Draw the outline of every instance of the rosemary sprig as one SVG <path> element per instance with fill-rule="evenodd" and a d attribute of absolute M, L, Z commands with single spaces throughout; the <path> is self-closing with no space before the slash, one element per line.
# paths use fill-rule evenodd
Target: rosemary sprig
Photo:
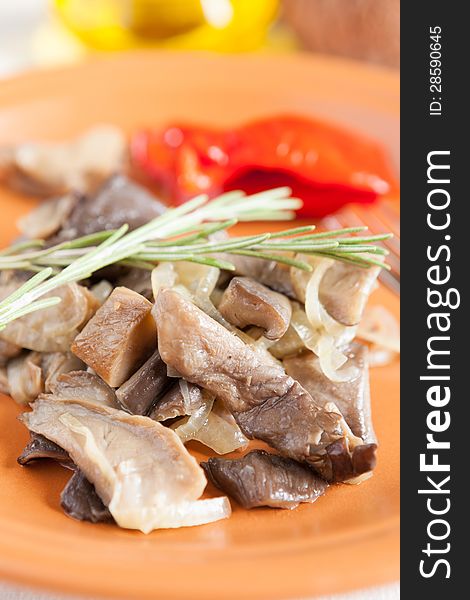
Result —
<path fill-rule="evenodd" d="M 0 270 L 20 269 L 39 272 L 12 294 L 0 303 L 0 331 L 10 322 L 28 313 L 52 306 L 61 300 L 57 297 L 44 297 L 62 285 L 88 278 L 95 272 L 111 264 L 119 263 L 147 269 L 162 261 L 188 261 L 231 270 L 235 268 L 226 258 L 231 254 L 238 254 L 276 261 L 310 271 L 313 267 L 300 257 L 311 254 L 344 260 L 365 267 L 375 264 L 384 265 L 372 257 L 386 252 L 374 243 L 386 239 L 389 235 L 352 237 L 341 237 L 345 234 L 363 232 L 365 228 L 358 228 L 318 233 L 314 233 L 314 226 L 295 227 L 281 232 L 249 236 L 237 236 L 221 240 L 209 239 L 210 234 L 228 229 L 239 221 L 256 220 L 287 220 L 295 217 L 295 210 L 301 206 L 301 201 L 290 197 L 290 188 L 277 188 L 247 197 L 243 192 L 228 192 L 211 201 L 205 196 L 199 196 L 176 208 L 170 209 L 159 217 L 129 233 L 127 224 L 114 231 L 104 231 L 46 248 L 42 240 L 23 242 L 0 252 Z"/>

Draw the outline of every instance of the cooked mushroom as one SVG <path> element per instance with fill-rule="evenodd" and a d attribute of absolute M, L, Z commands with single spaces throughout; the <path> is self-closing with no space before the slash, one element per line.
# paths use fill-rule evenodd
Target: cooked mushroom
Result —
<path fill-rule="evenodd" d="M 10 359 L 17 356 L 21 353 L 22 348 L 15 344 L 5 341 L 7 340 L 0 339 L 0 366 L 5 366 Z"/>
<path fill-rule="evenodd" d="M 34 432 L 30 432 L 30 441 L 24 449 L 21 455 L 17 458 L 17 462 L 21 465 L 25 465 L 32 461 L 39 459 L 52 459 L 62 463 L 70 463 L 71 461 L 68 453 L 59 446 L 42 435 Z"/>
<path fill-rule="evenodd" d="M 295 299 L 295 295 L 290 276 L 290 267 L 284 264 L 274 261 L 239 255 L 229 255 L 228 260 L 235 266 L 237 274 L 249 277 L 280 293 L 284 294 Z"/>
<path fill-rule="evenodd" d="M 167 367 L 161 358 L 158 350 L 156 350 L 139 369 L 124 383 L 119 388 L 116 392 L 117 399 L 122 406 L 133 414 L 142 415 L 146 415 L 154 402 L 163 391 L 170 383 L 170 379 L 167 375 Z"/>
<path fill-rule="evenodd" d="M 150 301 L 153 302 L 154 298 L 152 288 L 151 271 L 132 267 L 122 274 L 119 275 L 116 280 L 116 285 L 126 287 L 142 295 Z"/>
<path fill-rule="evenodd" d="M 380 271 L 380 267 L 376 266 L 368 268 L 364 268 L 334 260 L 332 265 L 325 273 L 322 278 L 319 289 L 319 298 L 329 315 L 339 322 L 347 326 L 353 326 L 360 322 L 367 301 Z"/>
<path fill-rule="evenodd" d="M 7 366 L 8 390 L 12 398 L 19 404 L 27 404 L 36 399 L 39 394 L 44 391 L 44 381 L 41 366 L 41 354 L 36 352 L 28 352 L 10 360 Z"/>
<path fill-rule="evenodd" d="M 87 521 L 94 523 L 103 522 L 114 522 L 113 517 L 98 495 L 93 485 L 79 469 L 76 468 L 61 495 L 61 505 L 65 513 L 76 520 Z"/>
<path fill-rule="evenodd" d="M 125 155 L 126 143 L 124 135 L 118 128 L 108 125 L 99 125 L 70 141 L 58 143 L 24 143 L 11 148 L 2 149 L 0 161 L 0 180 L 6 181 L 10 186 L 27 193 L 42 196 L 49 196 L 74 190 L 85 191 L 91 189 L 121 167 Z"/>
<path fill-rule="evenodd" d="M 32 411 L 22 415 L 21 419 L 29 429 L 45 436 L 66 450 L 76 465 L 94 486 L 97 493 L 119 526 L 149 532 L 154 529 L 196 525 L 210 522 L 230 516 L 230 506 L 226 497 L 199 500 L 206 484 L 206 479 L 202 470 L 172 430 L 149 418 L 131 415 L 115 409 L 72 400 L 62 400 L 42 394 L 35 402 Z"/>
<path fill-rule="evenodd" d="M 134 229 L 161 215 L 167 209 L 159 200 L 144 188 L 122 175 L 117 175 L 107 180 L 95 194 L 81 197 L 74 207 L 69 216 L 58 233 L 48 241 L 49 245 L 105 230 L 116 229 L 127 223 L 130 229 Z"/>
<path fill-rule="evenodd" d="M 373 458 L 376 446 L 372 445 L 370 460 L 367 465 L 355 461 L 355 455 L 362 445 L 362 441 L 352 435 L 339 410 L 332 403 L 321 407 L 300 384 L 287 375 L 282 367 L 268 363 L 261 362 L 254 351 L 185 298 L 173 290 L 168 289 L 160 292 L 156 301 L 154 314 L 158 329 L 159 351 L 164 361 L 188 380 L 210 391 L 222 400 L 235 417 L 243 433 L 248 437 L 263 440 L 286 456 L 310 464 L 327 480 L 334 481 L 353 478 L 362 473 L 359 468 L 371 471 L 375 464 Z M 328 454 L 328 446 L 339 439 L 347 439 L 341 458 L 347 466 L 338 473 Z"/>
<path fill-rule="evenodd" d="M 10 343 L 21 347 L 40 352 L 66 352 L 70 350 L 70 345 L 79 331 L 92 315 L 98 306 L 98 302 L 88 289 L 75 283 L 59 287 L 43 297 L 53 296 L 61 298 L 61 302 L 54 306 L 28 314 L 8 324 L 0 333 L 0 338 Z M 24 282 L 16 274 L 0 284 L 0 299 L 4 298 L 13 292 Z"/>
<path fill-rule="evenodd" d="M 70 352 L 55 352 L 51 353 L 43 353 L 41 357 L 41 364 L 44 380 L 44 388 L 46 392 L 50 392 L 60 376 L 73 371 L 77 371 L 85 367 L 84 363 Z"/>
<path fill-rule="evenodd" d="M 95 491 L 94 487 L 80 470 L 76 468 L 68 453 L 56 444 L 40 434 L 30 432 L 31 440 L 16 461 L 23 466 L 27 465 L 31 462 L 40 459 L 52 459 L 73 470 L 72 476 L 61 494 L 61 505 L 66 514 L 76 519 L 94 522 L 92 523 L 114 521 L 111 515 Z"/>
<path fill-rule="evenodd" d="M 202 465 L 211 482 L 217 487 L 232 497 L 241 505 L 246 508 L 251 508 L 265 506 L 290 509 L 296 508 L 302 502 L 313 502 L 326 491 L 328 484 L 317 476 L 312 469 L 293 460 L 271 454 L 261 450 L 255 450 L 238 459 L 211 458 Z"/>
<path fill-rule="evenodd" d="M 31 212 L 20 218 L 17 223 L 18 228 L 22 234 L 31 239 L 46 239 L 59 230 L 64 224 L 79 200 L 78 196 L 74 194 L 68 194 L 57 198 L 53 198 L 42 202 Z"/>
<path fill-rule="evenodd" d="M 156 326 L 151 314 L 152 305 L 147 299 L 133 291 L 123 287 L 117 287 L 112 293 L 81 332 L 75 339 L 71 347 L 72 352 L 82 360 L 112 387 L 117 387 L 123 384 L 142 364 L 156 347 Z"/>
<path fill-rule="evenodd" d="M 180 379 L 179 378 L 155 404 L 151 409 L 149 413 L 149 417 L 157 421 L 163 421 L 174 418 L 191 414 L 200 407 L 203 401 L 201 391 L 199 387 Z"/>
<path fill-rule="evenodd" d="M 292 312 L 291 304 L 286 296 L 271 290 L 265 286 L 247 277 L 234 277 L 231 281 L 224 293 L 218 308 L 222 315 L 235 326 L 243 328 L 249 325 L 255 325 L 265 330 L 265 338 L 272 340 L 280 339 L 287 330 Z"/>
<path fill-rule="evenodd" d="M 371 416 L 368 364 L 367 359 L 368 350 L 366 346 L 358 343 L 352 343 L 344 352 L 349 357 L 345 367 L 356 367 L 357 375 L 350 381 L 342 383 L 336 383 L 327 378 L 322 371 L 317 357 L 311 352 L 285 359 L 284 364 L 287 373 L 296 380 L 320 403 L 324 405 L 333 401 L 340 410 L 353 433 L 367 443 L 373 443 L 377 441 L 373 428 Z"/>
<path fill-rule="evenodd" d="M 52 386 L 51 391 L 55 396 L 66 399 L 75 399 L 79 401 L 85 401 L 96 404 L 118 408 L 118 404 L 115 392 L 111 387 L 96 374 L 81 370 L 83 371 L 74 371 L 60 375 Z"/>

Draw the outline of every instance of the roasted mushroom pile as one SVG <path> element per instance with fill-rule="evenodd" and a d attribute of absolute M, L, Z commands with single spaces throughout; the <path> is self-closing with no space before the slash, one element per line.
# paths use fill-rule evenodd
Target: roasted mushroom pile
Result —
<path fill-rule="evenodd" d="M 26 408 L 21 420 L 31 433 L 31 440 L 17 461 L 22 465 L 33 465 L 35 460 L 53 459 L 73 472 L 60 500 L 65 513 L 81 521 L 108 522 L 147 533 L 154 529 L 198 525 L 230 517 L 230 498 L 247 509 L 263 506 L 294 509 L 301 502 L 314 502 L 334 483 L 359 483 L 371 476 L 376 462 L 377 443 L 371 419 L 368 372 L 368 347 L 355 339 L 368 297 L 374 287 L 380 267 L 362 268 L 326 258 L 306 257 L 314 269 L 311 273 L 269 261 L 242 255 L 231 257 L 236 267 L 235 275 L 211 266 L 177 262 L 160 263 L 153 271 L 122 265 L 107 268 L 80 282 L 65 285 L 58 291 L 62 303 L 17 319 L 0 332 L 1 390 Z M 107 180 L 96 190 L 83 185 L 79 192 L 47 201 L 19 224 L 25 237 L 44 237 L 46 246 L 128 223 L 132 230 L 165 211 L 165 207 L 147 191 L 120 174 Z M 18 270 L 0 274 L 0 300 L 18 288 L 26 277 Z M 193 439 L 213 450 L 214 456 L 200 466 L 185 445 Z M 203 497 L 208 478 L 220 491 L 220 496 Z M 56 193 L 62 192 L 65 183 L 51 175 L 47 183 Z M 27 156 L 19 156 L 13 170 L 25 169 Z M 266 450 L 252 450 L 250 440 L 264 441 Z"/>

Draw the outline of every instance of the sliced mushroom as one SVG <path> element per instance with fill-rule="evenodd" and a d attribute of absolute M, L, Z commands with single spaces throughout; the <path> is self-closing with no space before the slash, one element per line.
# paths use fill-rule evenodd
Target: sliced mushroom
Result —
<path fill-rule="evenodd" d="M 98 495 L 93 485 L 79 469 L 76 468 L 61 495 L 61 505 L 65 513 L 69 516 L 80 521 L 88 521 L 93 523 L 104 522 L 114 522 L 113 517 Z"/>
<path fill-rule="evenodd" d="M 96 404 L 118 408 L 117 398 L 113 389 L 96 374 L 81 370 L 83 371 L 73 371 L 59 376 L 56 382 L 52 385 L 51 390 L 55 396 L 66 399 L 75 399 L 79 401 L 85 401 Z"/>
<path fill-rule="evenodd" d="M 167 367 L 161 358 L 158 350 L 156 350 L 148 359 L 126 382 L 122 384 L 116 392 L 117 399 L 122 406 L 133 414 L 144 415 L 148 412 L 152 405 L 158 397 L 169 384 L 171 380 L 167 375 Z"/>
<path fill-rule="evenodd" d="M 211 482 L 217 487 L 232 497 L 244 508 L 251 508 L 265 506 L 290 509 L 296 508 L 301 502 L 314 502 L 324 493 L 328 485 L 325 481 L 316 476 L 313 470 L 293 460 L 271 454 L 261 450 L 255 450 L 238 459 L 209 458 L 207 462 L 202 465 Z"/>
<path fill-rule="evenodd" d="M 280 293 L 284 294 L 295 299 L 295 295 L 290 276 L 290 266 L 273 261 L 240 255 L 231 255 L 226 258 L 235 266 L 237 274 L 249 277 Z"/>
<path fill-rule="evenodd" d="M 0 333 L 0 338 L 10 343 L 21 347 L 40 352 L 68 352 L 74 338 L 98 307 L 98 302 L 88 289 L 75 283 L 59 287 L 43 297 L 53 296 L 61 298 L 61 302 L 54 306 L 28 314 L 8 324 Z M 15 275 L 8 282 L 0 286 L 0 299 L 4 298 L 17 289 L 23 282 L 21 278 Z"/>
<path fill-rule="evenodd" d="M 117 387 L 123 384 L 142 364 L 156 347 L 156 326 L 151 314 L 152 305 L 147 299 L 133 291 L 123 287 L 117 287 L 81 332 L 75 339 L 71 347 L 72 352 L 82 360 L 98 374 L 110 387 Z"/>
<path fill-rule="evenodd" d="M 15 344 L 5 341 L 7 340 L 0 339 L 0 365 L 5 366 L 10 359 L 18 356 L 21 352 L 22 348 Z"/>
<path fill-rule="evenodd" d="M 163 421 L 174 418 L 191 414 L 201 406 L 203 401 L 200 387 L 180 379 L 175 382 L 168 390 L 155 404 L 149 413 L 149 417 L 157 421 Z"/>
<path fill-rule="evenodd" d="M 42 196 L 48 196 L 64 193 L 70 190 L 86 191 L 94 188 L 107 177 L 121 168 L 125 154 L 126 142 L 124 135 L 118 128 L 108 125 L 99 125 L 72 140 L 59 143 L 38 143 L 30 142 L 2 150 L 0 161 L 0 178 L 13 187 L 27 193 Z"/>
<path fill-rule="evenodd" d="M 23 466 L 37 459 L 52 459 L 62 463 L 71 463 L 70 458 L 67 452 L 62 448 L 42 435 L 34 432 L 30 432 L 30 441 L 24 449 L 21 455 L 17 458 L 17 462 Z"/>
<path fill-rule="evenodd" d="M 172 430 L 149 418 L 131 415 L 108 407 L 57 399 L 43 395 L 38 398 L 31 412 L 22 414 L 21 419 L 29 429 L 45 436 L 66 450 L 77 466 L 94 486 L 97 493 L 119 526 L 149 533 L 152 529 L 197 525 L 228 517 L 230 513 L 230 506 L 226 497 L 199 500 L 206 484 L 203 471 Z"/>
<path fill-rule="evenodd" d="M 122 175 L 117 175 L 106 180 L 100 188 L 93 194 L 80 197 L 69 216 L 58 233 L 47 241 L 49 245 L 105 230 L 116 229 L 125 224 L 132 230 L 161 215 L 167 208 L 162 203 L 146 189 Z"/>
<path fill-rule="evenodd" d="M 18 404 L 27 404 L 36 399 L 38 395 L 44 391 L 44 381 L 41 366 L 41 354 L 36 352 L 28 352 L 10 360 L 7 366 L 8 388 L 11 396 Z"/>
<path fill-rule="evenodd" d="M 59 230 L 64 224 L 79 200 L 78 195 L 68 194 L 61 197 L 48 200 L 42 202 L 32 211 L 19 219 L 17 223 L 18 229 L 26 236 L 31 239 L 46 239 Z"/>
<path fill-rule="evenodd" d="M 53 388 L 60 376 L 67 373 L 80 370 L 85 367 L 84 363 L 70 352 L 54 352 L 52 353 L 43 353 L 41 359 L 41 365 L 45 384 L 44 388 L 46 392 L 50 392 Z"/>
<path fill-rule="evenodd" d="M 276 340 L 282 337 L 287 330 L 292 313 L 291 305 L 286 296 L 282 295 L 247 277 L 234 277 L 231 281 L 224 293 L 218 308 L 220 312 L 229 322 L 238 327 L 243 328 L 249 325 L 255 325 L 265 330 L 265 337 L 271 340 Z"/>
<path fill-rule="evenodd" d="M 159 351 L 164 361 L 179 372 L 186 379 L 204 388 L 221 399 L 234 416 L 243 433 L 249 438 L 262 440 L 286 456 L 310 464 L 328 481 L 335 481 L 354 478 L 363 473 L 356 470 L 360 467 L 371 471 L 375 465 L 374 456 L 376 445 L 372 443 L 369 464 L 355 461 L 355 454 L 362 445 L 362 441 L 351 433 L 338 408 L 332 403 L 322 406 L 297 382 L 287 375 L 281 366 L 261 361 L 253 350 L 181 295 L 167 288 L 159 293 L 155 306 L 155 318 L 158 328 Z M 345 445 L 342 459 L 347 468 L 337 472 L 328 454 L 328 446 L 339 439 L 345 439 Z"/>
<path fill-rule="evenodd" d="M 334 260 L 332 265 L 325 273 L 322 278 L 319 289 L 319 298 L 329 315 L 337 321 L 347 326 L 357 325 L 360 321 L 369 296 L 372 291 L 381 268 L 377 266 L 364 268 Z"/>
<path fill-rule="evenodd" d="M 368 350 L 366 346 L 358 343 L 353 343 L 343 352 L 349 357 L 345 367 L 352 367 L 356 369 L 357 374 L 352 380 L 342 383 L 336 383 L 327 378 L 322 371 L 318 358 L 311 352 L 285 359 L 284 364 L 287 373 L 296 380 L 320 403 L 324 405 L 331 401 L 337 405 L 354 434 L 367 443 L 373 443 L 377 441 L 373 428 L 371 416 L 368 362 L 367 360 Z"/>

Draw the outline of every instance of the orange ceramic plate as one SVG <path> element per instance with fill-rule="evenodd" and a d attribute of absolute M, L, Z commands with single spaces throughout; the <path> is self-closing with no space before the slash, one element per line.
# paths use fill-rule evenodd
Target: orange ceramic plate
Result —
<path fill-rule="evenodd" d="M 73 522 L 62 514 L 58 498 L 69 474 L 54 464 L 39 464 L 27 469 L 19 468 L 15 459 L 29 436 L 15 418 L 20 411 L 11 399 L 0 397 L 0 577 L 61 591 L 137 599 L 152 598 L 181 599 L 298 598 L 380 584 L 398 577 L 399 459 L 399 377 L 398 362 L 386 367 L 373 369 L 371 377 L 374 419 L 380 443 L 379 463 L 373 478 L 361 486 L 335 485 L 315 505 L 304 505 L 294 511 L 262 509 L 247 511 L 236 507 L 230 520 L 196 528 L 157 531 L 147 536 L 112 526 Z M 318 115 L 349 124 L 382 140 L 396 159 L 398 150 L 398 82 L 394 74 L 335 60 L 272 56 L 224 56 L 144 53 L 110 58 L 63 71 L 36 73 L 0 85 L 0 145 L 26 139 L 64 139 L 98 122 L 112 122 L 130 131 L 139 126 L 181 119 L 218 124 L 235 123 L 248 118 L 284 111 Z M 0 236 L 3 244 L 15 235 L 15 219 L 32 207 L 34 201 L 0 190 Z M 398 314 L 398 299 L 381 288 L 372 299 Z"/>

